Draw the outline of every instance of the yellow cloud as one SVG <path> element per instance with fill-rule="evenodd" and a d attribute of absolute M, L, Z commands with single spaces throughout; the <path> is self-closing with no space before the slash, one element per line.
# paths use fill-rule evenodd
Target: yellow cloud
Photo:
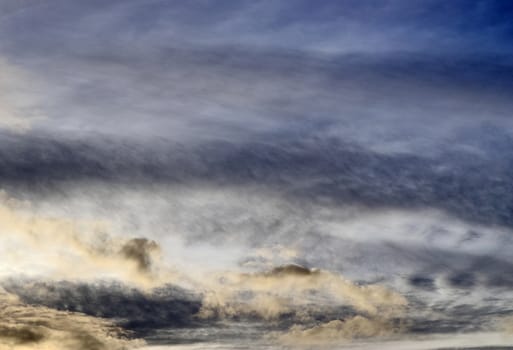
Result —
<path fill-rule="evenodd" d="M 43 307 L 30 306 L 21 303 L 14 297 L 5 292 L 0 290 L 0 350 L 69 350 L 73 349 L 90 350 L 122 350 L 141 346 L 145 343 L 140 340 L 130 340 L 124 331 L 107 321 L 102 319 L 91 317 L 76 313 L 58 311 Z"/>
<path fill-rule="evenodd" d="M 198 315 L 202 317 L 246 315 L 257 314 L 267 319 L 271 319 L 308 305 L 349 305 L 361 312 L 371 315 L 381 314 L 390 316 L 399 315 L 407 305 L 407 301 L 403 296 L 380 285 L 368 285 L 360 286 L 335 273 L 313 269 L 309 269 L 295 265 L 288 265 L 283 267 L 276 268 L 268 272 L 251 274 L 225 273 L 218 276 L 210 285 L 210 290 L 206 292 L 202 308 Z"/>
<path fill-rule="evenodd" d="M 350 341 L 354 339 L 377 337 L 386 337 L 401 332 L 401 325 L 396 325 L 388 320 L 379 318 L 369 318 L 358 315 L 346 320 L 335 320 L 309 328 L 298 325 L 294 325 L 289 331 L 278 336 L 278 340 L 282 343 L 288 345 L 302 345 L 306 346 L 317 345 L 329 345 L 335 343 L 342 343 Z"/>
<path fill-rule="evenodd" d="M 60 217 L 48 217 L 36 215 L 30 211 L 30 203 L 25 203 L 14 200 L 3 193 L 0 197 L 0 275 L 24 274 L 55 279 L 84 280 L 102 278 L 112 278 L 135 284 L 140 287 L 151 287 L 166 282 L 171 274 L 159 266 L 160 255 L 157 243 L 143 238 L 125 238 L 108 235 L 109 223 L 98 221 L 78 221 Z"/>

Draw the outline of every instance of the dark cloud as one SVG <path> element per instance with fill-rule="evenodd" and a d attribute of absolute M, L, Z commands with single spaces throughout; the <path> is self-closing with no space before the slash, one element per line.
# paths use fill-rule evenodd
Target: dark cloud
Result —
<path fill-rule="evenodd" d="M 432 278 L 418 275 L 415 275 L 410 277 L 409 282 L 415 287 L 428 290 L 434 290 L 435 288 L 434 281 Z"/>
<path fill-rule="evenodd" d="M 103 319 L 96 318 L 73 312 L 61 312 L 46 307 L 29 305 L 19 302 L 14 296 L 5 294 L 2 290 L 0 298 L 0 319 L 1 323 L 0 330 L 0 345 L 7 349 L 68 349 L 77 348 L 87 350 L 128 349 L 143 345 L 143 341 L 132 340 L 132 335 L 111 323 Z"/>
<path fill-rule="evenodd" d="M 150 272 L 151 268 L 152 260 L 152 256 L 161 249 L 155 241 L 151 241 L 145 238 L 133 238 L 128 241 L 121 246 L 120 254 L 126 258 L 133 261 L 137 264 L 138 269 L 143 272 Z"/>
<path fill-rule="evenodd" d="M 461 273 L 456 272 L 448 277 L 448 280 L 451 285 L 458 288 L 472 288 L 475 284 L 475 275 L 469 272 L 459 272 Z"/>
<path fill-rule="evenodd" d="M 278 276 L 276 277 L 283 276 L 291 275 L 296 276 L 307 276 L 320 273 L 319 271 L 315 270 L 309 269 L 300 265 L 293 264 L 289 264 L 289 265 L 280 266 L 272 269 L 270 272 L 266 273 L 267 275 L 272 276 Z"/>
<path fill-rule="evenodd" d="M 200 296 L 180 288 L 171 286 L 164 286 L 151 292 L 144 292 L 118 284 L 93 284 L 64 282 L 34 282 L 27 281 L 21 282 L 12 281 L 2 283 L 7 291 L 19 297 L 24 303 L 45 306 L 57 310 L 75 312 L 97 317 L 110 319 L 119 325 L 134 332 L 139 335 L 146 335 L 158 329 L 190 326 L 195 324 L 194 316 L 200 308 Z"/>
<path fill-rule="evenodd" d="M 452 136 L 463 128 L 478 126 L 483 121 L 490 121 L 511 132 L 512 126 L 508 117 L 511 106 L 512 71 L 509 56 L 481 55 L 470 56 L 395 52 L 376 54 L 318 54 L 307 51 L 296 51 L 249 47 L 157 45 L 134 50 L 131 44 L 124 49 L 98 45 L 86 46 L 83 52 L 50 56 L 45 49 L 45 55 L 29 56 L 18 69 L 27 72 L 28 77 L 22 85 L 17 78 L 5 79 L 6 90 L 26 93 L 14 97 L 16 114 L 24 116 L 31 110 L 42 118 L 31 122 L 33 130 L 42 129 L 51 134 L 82 135 L 93 133 L 151 142 L 158 138 L 165 138 L 187 143 L 198 143 L 214 140 L 262 140 L 267 134 L 279 138 L 310 131 L 322 136 L 328 135 L 370 146 L 383 152 L 431 152 L 450 145 Z"/>
<path fill-rule="evenodd" d="M 36 343 L 41 342 L 45 338 L 45 334 L 41 330 L 35 329 L 28 327 L 16 327 L 2 326 L 0 329 L 0 339 L 6 339 L 16 345 L 29 343 Z"/>
<path fill-rule="evenodd" d="M 374 208 L 436 208 L 473 222 L 509 226 L 513 225 L 513 198 L 509 189 L 509 178 L 513 165 L 507 146 L 513 146 L 513 139 L 493 128 L 491 134 L 484 128 L 479 139 L 483 146 L 478 145 L 481 154 L 463 150 L 446 152 L 434 158 L 406 154 L 386 155 L 335 139 L 310 137 L 266 143 L 254 142 L 243 144 L 223 142 L 209 143 L 198 146 L 186 146 L 164 142 L 151 145 L 132 145 L 100 139 L 79 142 L 28 136 L 7 136 L 2 140 L 0 180 L 5 188 L 53 189 L 60 184 L 81 184 L 94 181 L 128 183 L 135 185 L 165 184 L 172 186 L 196 185 L 219 186 L 255 186 L 277 190 L 284 196 L 308 199 L 315 202 L 321 198 L 328 199 L 334 205 L 358 204 Z"/>

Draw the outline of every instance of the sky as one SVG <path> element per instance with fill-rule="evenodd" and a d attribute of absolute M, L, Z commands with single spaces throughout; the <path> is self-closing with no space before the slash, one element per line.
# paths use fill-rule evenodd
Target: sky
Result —
<path fill-rule="evenodd" d="M 86 0 L 0 0 L 0 350 L 247 349 L 511 349 L 513 342 L 513 186 L 510 179 L 513 168 L 513 2 L 506 0 L 282 0 Z"/>

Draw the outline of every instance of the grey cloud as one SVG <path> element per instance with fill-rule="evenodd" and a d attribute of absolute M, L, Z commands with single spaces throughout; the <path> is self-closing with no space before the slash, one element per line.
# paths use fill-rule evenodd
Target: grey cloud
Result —
<path fill-rule="evenodd" d="M 287 264 L 289 265 L 285 265 L 273 268 L 267 275 L 280 277 L 279 276 L 295 275 L 298 276 L 308 276 L 313 274 L 314 275 L 319 273 L 319 271 L 313 270 L 306 268 L 303 266 L 295 264 Z"/>
<path fill-rule="evenodd" d="M 66 282 L 21 281 L 12 279 L 1 282 L 6 290 L 19 298 L 23 302 L 38 307 L 43 306 L 57 310 L 84 314 L 106 319 L 132 332 L 133 336 L 143 337 L 151 342 L 163 343 L 167 341 L 177 342 L 191 332 L 191 329 L 201 329 L 205 327 L 212 327 L 214 333 L 210 334 L 206 340 L 215 335 L 219 321 L 226 322 L 230 320 L 251 324 L 258 328 L 262 317 L 265 299 L 259 300 L 253 307 L 249 304 L 251 300 L 239 293 L 234 293 L 227 301 L 235 313 L 223 317 L 219 315 L 206 318 L 199 316 L 200 307 L 209 307 L 206 299 L 201 300 L 202 295 L 170 285 L 163 286 L 150 292 L 144 293 L 120 284 L 107 283 L 99 284 L 81 284 Z M 260 332 L 288 328 L 295 322 L 301 322 L 306 325 L 345 318 L 350 319 L 358 314 L 355 310 L 355 306 L 307 303 L 300 308 L 294 308 L 269 321 Z M 255 294 L 260 287 L 259 283 L 266 279 L 290 283 L 291 279 L 297 280 L 299 290 L 309 285 L 318 278 L 322 279 L 328 276 L 320 276 L 321 272 L 307 269 L 302 267 L 290 265 L 276 268 L 269 272 L 254 275 L 255 279 L 247 287 L 254 283 Z M 369 296 L 369 303 L 375 302 L 384 307 L 390 302 L 394 303 L 394 299 L 378 286 L 371 287 L 359 286 L 340 280 L 340 287 L 346 284 L 353 291 L 333 289 L 333 292 L 349 293 L 347 295 L 362 293 Z M 39 341 L 37 335 L 21 330 L 15 336 L 26 335 L 27 341 Z M 311 285 L 310 288 L 317 288 L 321 295 L 323 292 L 323 285 Z M 328 277 L 333 279 L 332 283 L 337 283 L 337 277 Z M 167 332 L 168 336 L 158 339 Z M 251 290 L 244 293 L 251 294 Z"/>
<path fill-rule="evenodd" d="M 67 349 L 78 348 L 86 350 L 128 349 L 143 345 L 145 341 L 132 340 L 129 333 L 111 323 L 99 318 L 89 317 L 79 313 L 60 312 L 55 310 L 39 306 L 28 305 L 20 302 L 11 295 L 1 292 L 0 301 L 1 308 L 0 315 L 1 324 L 0 331 L 0 343 L 3 348 L 14 349 Z"/>
<path fill-rule="evenodd" d="M 511 226 L 513 222 L 511 214 L 512 199 L 508 181 L 512 163 L 508 150 L 513 144 L 513 139 L 494 128 L 490 131 L 485 126 L 478 132 L 480 141 L 471 141 L 482 154 L 464 150 L 445 152 L 436 157 L 404 154 L 386 155 L 334 138 L 324 139 L 307 135 L 301 140 L 294 138 L 270 142 L 252 142 L 244 143 L 214 142 L 194 146 L 164 142 L 131 144 L 99 138 L 80 141 L 33 136 L 5 135 L 2 141 L 0 177 L 6 189 L 29 188 L 48 191 L 66 185 L 77 185 L 93 182 L 130 183 L 137 186 L 162 185 L 177 187 L 184 185 L 233 187 L 245 186 L 277 191 L 284 197 L 297 198 L 319 203 L 327 199 L 333 206 L 360 205 L 370 208 L 437 208 L 463 219 L 479 223 Z"/>
<path fill-rule="evenodd" d="M 37 281 L 17 281 L 12 279 L 2 282 L 2 286 L 9 292 L 18 297 L 26 304 L 45 306 L 56 310 L 80 313 L 96 317 L 107 319 L 139 336 L 148 336 L 159 329 L 170 328 L 181 328 L 187 326 L 192 326 L 197 322 L 193 317 L 198 311 L 201 305 L 200 296 L 196 292 L 185 290 L 176 286 L 166 285 L 149 292 L 144 292 L 124 285 L 120 283 L 100 283 L 92 284 L 67 282 Z"/>
<path fill-rule="evenodd" d="M 364 144 L 384 152 L 426 152 L 450 145 L 452 137 L 462 128 L 477 126 L 488 119 L 511 132 L 510 119 L 511 63 L 508 58 L 422 55 L 397 52 L 383 55 L 318 55 L 306 52 L 296 52 L 238 47 L 191 47 L 167 46 L 145 50 L 114 50 L 93 48 L 83 53 L 37 59 L 29 58 L 18 65 L 46 83 L 38 88 L 43 99 L 35 105 L 48 116 L 45 120 L 34 124 L 34 128 L 57 134 L 74 134 L 101 133 L 136 139 L 166 138 L 189 143 L 200 143 L 204 141 L 261 139 L 263 134 L 273 134 L 277 138 L 314 129 L 321 137 L 328 135 Z"/>
<path fill-rule="evenodd" d="M 57 90 L 51 99 L 65 100 L 56 107 L 42 106 L 54 120 L 39 124 L 42 128 L 75 132 L 77 125 L 86 131 L 128 135 L 135 138 L 162 137 L 192 143 L 219 139 L 223 140 L 260 139 L 262 133 L 276 133 L 278 138 L 313 128 L 322 136 L 328 135 L 350 140 L 384 150 L 423 150 L 447 146 L 451 137 L 463 127 L 478 126 L 483 120 L 490 120 L 511 131 L 512 127 L 507 117 L 510 106 L 508 92 L 511 86 L 510 64 L 503 65 L 487 62 L 446 61 L 442 59 L 425 60 L 405 57 L 376 59 L 363 57 L 353 58 L 324 58 L 239 50 L 185 51 L 178 49 L 159 52 L 157 62 L 145 59 L 123 62 L 124 58 L 111 58 L 112 62 L 85 58 L 57 67 L 55 85 L 67 87 L 62 97 Z M 438 128 L 421 122 L 428 117 Z M 58 74 L 65 68 L 70 74 Z"/>
<path fill-rule="evenodd" d="M 352 1 L 319 1 L 313 6 L 309 1 L 295 0 L 284 4 L 271 1 L 225 1 L 221 3 L 205 1 L 190 1 L 186 3 L 162 1 L 91 1 L 87 2 L 54 0 L 42 2 L 36 0 L 18 1 L 6 0 L 2 5 L 5 33 L 14 34 L 14 38 L 4 37 L 10 48 L 23 40 L 34 45 L 28 45 L 32 50 L 44 47 L 57 47 L 62 51 L 73 49 L 80 50 L 80 45 L 90 46 L 116 44 L 129 45 L 136 41 L 144 41 L 153 44 L 172 41 L 197 45 L 222 44 L 283 47 L 330 51 L 342 51 L 431 50 L 435 48 L 439 51 L 476 51 L 476 45 L 482 51 L 506 51 L 512 26 L 497 13 L 510 13 L 511 9 L 499 1 L 478 2 L 470 4 L 464 1 L 426 1 L 420 6 L 407 1 L 374 1 L 367 3 Z M 42 34 L 42 43 L 38 43 L 35 35 L 18 24 L 28 22 Z"/>
<path fill-rule="evenodd" d="M 155 241 L 151 241 L 145 238 L 133 238 L 124 243 L 119 253 L 128 259 L 135 261 L 140 271 L 144 272 L 148 272 L 151 270 L 152 260 L 153 255 L 160 250 L 159 246 Z"/>
<path fill-rule="evenodd" d="M 211 31 L 212 22 L 228 23 L 224 30 L 230 31 L 230 24 L 277 17 L 275 30 L 298 19 L 308 21 L 309 16 L 319 10 L 312 23 L 334 17 L 355 16 L 357 23 L 369 13 L 377 13 L 376 22 L 386 24 L 399 15 L 403 22 L 422 13 L 407 2 L 379 2 L 373 6 L 345 3 L 339 7 L 328 3 L 314 7 L 298 1 L 295 14 L 286 10 L 290 6 L 268 2 L 229 2 L 222 5 L 205 2 L 181 3 L 125 1 L 100 2 L 52 1 L 42 2 L 27 1 L 0 23 L 5 30 L 2 53 L 20 68 L 32 73 L 42 81 L 34 97 L 23 102 L 44 112 L 47 118 L 34 126 L 55 133 L 101 133 L 143 138 L 162 137 L 197 142 L 207 139 L 248 139 L 270 131 L 277 132 L 278 136 L 313 128 L 319 131 L 373 146 L 377 149 L 403 151 L 428 150 L 464 126 L 477 125 L 484 120 L 492 120 L 511 131 L 509 116 L 512 79 L 511 60 L 506 56 L 485 55 L 480 56 L 415 54 L 393 50 L 385 54 L 342 54 L 325 55 L 302 50 L 282 50 L 266 46 L 184 44 L 170 34 L 176 32 L 175 26 L 185 25 L 187 33 L 193 36 Z M 461 11 L 476 14 L 488 9 L 477 6 L 443 5 L 435 1 L 426 6 L 436 18 Z M 184 24 L 187 18 L 210 29 L 196 31 Z M 17 8 L 9 0 L 4 7 Z M 445 12 L 433 11 L 441 6 Z"/>
<path fill-rule="evenodd" d="M 444 301 L 431 306 L 431 314 L 426 314 L 421 312 L 415 316 L 414 314 L 410 320 L 405 321 L 409 326 L 409 332 L 420 334 L 434 333 L 447 333 L 462 332 L 469 333 L 479 331 L 492 331 L 497 329 L 497 320 L 505 320 L 511 317 L 512 312 L 507 308 L 492 304 L 488 305 L 478 305 L 467 303 L 455 303 Z"/>
<path fill-rule="evenodd" d="M 415 287 L 424 289 L 429 290 L 434 290 L 435 288 L 434 283 L 434 279 L 430 277 L 421 275 L 414 275 L 409 278 L 409 282 Z"/>
<path fill-rule="evenodd" d="M 469 272 L 456 272 L 449 276 L 448 280 L 449 280 L 450 284 L 456 287 L 463 288 L 472 288 L 475 284 L 475 277 L 473 273 Z"/>

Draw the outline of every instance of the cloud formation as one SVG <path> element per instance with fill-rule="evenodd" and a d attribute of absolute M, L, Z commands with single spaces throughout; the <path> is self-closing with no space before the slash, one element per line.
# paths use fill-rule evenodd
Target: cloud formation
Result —
<path fill-rule="evenodd" d="M 278 339 L 282 344 L 291 345 L 302 347 L 317 346 L 331 346 L 342 343 L 349 342 L 355 339 L 370 338 L 385 338 L 401 332 L 401 326 L 397 321 L 395 325 L 392 321 L 378 318 L 370 319 L 359 315 L 343 320 L 335 320 L 315 326 L 311 328 L 306 328 L 301 325 L 295 325 L 289 329 L 286 333 L 279 335 Z"/>
<path fill-rule="evenodd" d="M 158 250 L 158 244 L 143 238 L 127 238 L 109 236 L 106 222 L 85 221 L 79 222 L 69 218 L 45 216 L 40 216 L 31 211 L 29 203 L 18 201 L 3 193 L 0 206 L 0 226 L 3 245 L 1 274 L 5 277 L 16 273 L 36 277 L 41 277 L 53 279 L 92 280 L 104 278 L 119 278 L 125 282 L 130 282 L 142 287 L 161 284 L 166 272 L 157 270 L 152 264 L 156 259 L 154 255 Z"/>
<path fill-rule="evenodd" d="M 0 13 L 0 187 L 8 192 L 0 200 L 0 283 L 22 301 L 6 302 L 2 317 L 19 321 L 0 329 L 0 345 L 50 347 L 62 338 L 65 347 L 109 347 L 103 335 L 115 324 L 160 341 L 177 339 L 174 327 L 193 327 L 185 332 L 210 340 L 228 323 L 232 332 L 261 323 L 258 334 L 291 328 L 288 336 L 306 342 L 358 340 L 389 335 L 406 321 L 410 335 L 489 331 L 495 320 L 511 316 L 513 198 L 511 185 L 513 136 L 512 6 L 504 1 L 425 0 L 420 4 L 405 0 L 360 2 L 351 0 L 232 1 L 96 0 L 1 0 Z M 63 324 L 67 316 L 78 328 Z M 75 336 L 90 333 L 82 343 Z"/>
<path fill-rule="evenodd" d="M 0 350 L 29 350 L 33 349 L 56 350 L 81 349 L 88 350 L 124 350 L 141 346 L 145 343 L 141 341 L 130 340 L 125 332 L 108 321 L 76 313 L 62 312 L 43 307 L 25 305 L 17 300 L 14 296 L 2 292 L 0 299 Z"/>
<path fill-rule="evenodd" d="M 234 317 L 255 314 L 266 319 L 276 319 L 286 314 L 297 314 L 307 319 L 310 315 L 301 313 L 311 307 L 339 306 L 343 305 L 352 307 L 357 311 L 372 315 L 380 314 L 385 315 L 400 315 L 408 303 L 403 296 L 380 285 L 357 285 L 337 274 L 295 265 L 288 265 L 275 268 L 269 272 L 246 274 L 223 274 L 217 277 L 204 299 L 202 307 L 199 312 L 200 317 L 206 318 L 215 317 Z"/>
<path fill-rule="evenodd" d="M 193 315 L 197 313 L 201 304 L 200 296 L 191 291 L 171 285 L 165 285 L 150 291 L 137 289 L 121 282 L 85 282 L 79 283 L 68 281 L 56 282 L 52 281 L 10 279 L 1 282 L 6 290 L 25 304 L 42 306 L 56 310 L 83 314 L 98 318 L 109 319 L 118 326 L 130 331 L 135 336 L 145 336 L 158 330 L 191 325 L 195 321 Z"/>

